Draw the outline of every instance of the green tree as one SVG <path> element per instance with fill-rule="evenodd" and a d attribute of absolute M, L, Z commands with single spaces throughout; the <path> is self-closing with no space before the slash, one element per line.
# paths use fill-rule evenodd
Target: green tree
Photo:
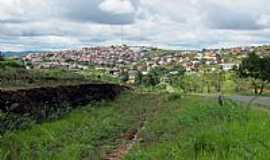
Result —
<path fill-rule="evenodd" d="M 4 55 L 0 50 L 0 61 L 4 61 Z"/>
<path fill-rule="evenodd" d="M 163 72 L 160 68 L 156 68 L 154 69 L 153 69 L 146 75 L 142 77 L 142 84 L 148 86 L 155 86 L 159 84 L 160 82 L 160 78 L 163 73 Z"/>
<path fill-rule="evenodd" d="M 180 85 L 181 89 L 185 92 L 183 93 L 202 93 L 203 91 L 203 80 L 201 75 L 197 74 L 189 74 L 185 75 L 181 77 Z"/>
<path fill-rule="evenodd" d="M 142 83 L 145 85 L 149 85 L 154 86 L 158 85 L 161 81 L 162 78 L 167 78 L 170 83 L 171 84 L 176 83 L 179 79 L 177 78 L 183 75 L 184 75 L 185 71 L 183 67 L 178 66 L 178 67 L 167 68 L 165 67 L 158 67 L 151 69 L 149 73 L 146 75 L 142 77 Z"/>
<path fill-rule="evenodd" d="M 252 84 L 254 88 L 254 92 L 256 95 L 260 95 L 263 93 L 265 85 L 270 82 L 270 57 L 261 57 L 256 54 L 257 53 L 251 52 L 248 57 L 243 60 L 240 66 L 238 71 L 238 75 L 242 78 L 252 78 Z"/>

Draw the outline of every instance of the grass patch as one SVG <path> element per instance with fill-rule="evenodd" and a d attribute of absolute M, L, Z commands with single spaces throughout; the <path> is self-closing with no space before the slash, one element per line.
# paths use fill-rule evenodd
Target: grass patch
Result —
<path fill-rule="evenodd" d="M 85 106 L 65 115 L 64 117 L 58 120 L 38 125 L 34 124 L 30 128 L 13 132 L 7 133 L 0 138 L 0 160 L 11 160 L 15 159 L 26 160 L 32 159 L 39 160 L 71 160 L 102 159 L 106 153 L 110 152 L 120 144 L 128 143 L 120 137 L 131 129 L 136 129 L 141 128 L 142 120 L 145 121 L 144 126 L 139 132 L 139 141 L 130 152 L 126 155 L 125 159 L 130 160 L 160 160 L 165 159 L 174 160 L 191 160 L 195 159 L 200 160 L 239 160 L 246 159 L 250 160 L 263 159 L 270 159 L 270 121 L 269 112 L 264 112 L 259 109 L 247 108 L 231 101 L 227 101 L 221 108 L 213 98 L 194 96 L 184 97 L 178 94 L 162 93 L 125 93 L 118 98 L 113 102 L 106 102 Z"/>
<path fill-rule="evenodd" d="M 138 127 L 140 124 L 140 119 L 142 114 L 151 114 L 156 107 L 155 102 L 159 101 L 159 96 L 150 94 L 146 95 L 127 93 L 120 96 L 115 102 L 105 102 L 93 105 L 86 106 L 64 116 L 63 118 L 53 122 L 50 122 L 39 125 L 32 125 L 32 127 L 25 130 L 19 130 L 15 132 L 7 133 L 0 138 L 0 160 L 13 160 L 17 159 L 24 160 L 28 160 L 32 159 L 39 160 L 64 160 L 93 159 L 101 159 L 104 154 L 122 142 L 118 141 L 120 135 L 128 130 L 132 127 Z"/>
<path fill-rule="evenodd" d="M 232 102 L 226 102 L 225 106 L 221 107 L 213 100 L 214 99 L 198 97 L 186 97 L 177 104 L 170 102 L 170 104 L 159 116 L 156 120 L 147 125 L 142 134 L 144 140 L 133 149 L 126 158 L 128 160 L 133 160 L 137 159 L 144 160 L 168 159 L 185 160 L 191 159 L 206 160 L 216 159 L 221 160 L 264 159 L 270 159 L 270 132 L 269 117 L 268 113 L 249 109 Z"/>

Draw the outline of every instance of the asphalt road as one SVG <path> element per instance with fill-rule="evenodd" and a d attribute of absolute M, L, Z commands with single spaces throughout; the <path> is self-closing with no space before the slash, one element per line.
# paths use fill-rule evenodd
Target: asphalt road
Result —
<path fill-rule="evenodd" d="M 253 102 L 252 104 L 256 104 L 266 106 L 270 108 L 270 97 L 257 97 Z M 228 98 L 232 99 L 232 100 L 241 102 L 248 103 L 255 97 L 252 96 L 230 96 L 226 98 Z"/>

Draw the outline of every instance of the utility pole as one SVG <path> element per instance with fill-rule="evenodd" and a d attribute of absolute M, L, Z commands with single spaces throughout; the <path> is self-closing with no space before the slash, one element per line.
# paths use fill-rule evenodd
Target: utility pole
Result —
<path fill-rule="evenodd" d="M 124 42 L 123 43 L 124 36 L 124 27 L 125 26 L 121 25 L 121 43 L 123 46 Z"/>

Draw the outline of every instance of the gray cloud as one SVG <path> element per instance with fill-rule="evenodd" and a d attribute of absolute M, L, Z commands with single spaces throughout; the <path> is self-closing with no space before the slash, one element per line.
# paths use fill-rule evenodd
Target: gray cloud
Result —
<path fill-rule="evenodd" d="M 211 4 L 204 8 L 206 12 L 206 23 L 210 28 L 217 29 L 239 30 L 255 30 L 262 29 L 262 25 L 257 24 L 257 19 L 258 19 L 257 15 L 251 14 L 253 13 L 245 12 L 240 10 L 236 10 L 232 8 L 226 8 L 228 7 L 217 5 Z"/>
<path fill-rule="evenodd" d="M 149 1 L 135 0 L 12 0 L 4 1 L 0 1 L 0 50 L 20 50 L 44 48 L 48 49 L 53 48 L 77 48 L 81 46 L 93 45 L 112 44 L 121 42 L 121 26 L 124 26 L 123 38 L 125 43 L 134 44 L 146 44 L 144 45 L 158 44 L 162 46 L 186 48 L 200 48 L 245 45 L 260 43 L 270 43 L 269 39 L 270 21 L 270 5 L 267 6 L 268 0 L 218 0 L 170 0 L 166 1 L 162 0 L 153 0 Z"/>
<path fill-rule="evenodd" d="M 104 0 L 80 0 L 78 4 L 78 0 L 57 0 L 52 2 L 52 5 L 60 6 L 60 8 L 58 8 L 58 14 L 59 14 L 65 18 L 71 20 L 83 23 L 87 22 L 91 22 L 98 23 L 115 25 L 124 24 L 122 25 L 134 23 L 135 17 L 135 13 L 129 13 L 117 14 L 117 15 L 112 13 L 106 12 L 100 9 L 99 6 L 103 1 Z M 137 1 L 136 4 L 134 0 L 133 0 L 132 4 L 136 10 L 138 3 Z"/>

